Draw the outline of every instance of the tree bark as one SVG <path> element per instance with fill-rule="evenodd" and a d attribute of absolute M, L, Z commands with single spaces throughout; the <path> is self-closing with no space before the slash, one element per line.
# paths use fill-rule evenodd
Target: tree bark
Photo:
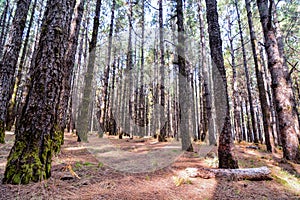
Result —
<path fill-rule="evenodd" d="M 3 183 L 12 184 L 26 184 L 32 181 L 36 182 L 51 177 L 51 164 L 53 154 L 59 150 L 61 141 L 61 136 L 57 121 L 58 117 L 58 113 L 59 95 L 62 84 L 63 72 L 62 74 L 65 52 L 65 48 L 70 25 L 67 20 L 71 15 L 71 11 L 73 8 L 73 0 L 53 0 L 48 1 L 45 12 L 40 37 L 39 44 L 35 51 L 35 58 L 32 63 L 34 69 L 29 92 L 19 120 L 18 126 L 15 133 L 16 137 L 15 141 L 8 158 L 4 176 Z"/>
<path fill-rule="evenodd" d="M 9 2 L 10 1 L 6 0 L 4 9 L 1 15 L 1 25 L 0 42 L 0 58 L 2 57 L 3 49 L 4 49 L 5 39 L 5 30 L 9 28 L 8 27 L 6 23 L 7 16 L 9 9 Z"/>
<path fill-rule="evenodd" d="M 234 145 L 233 143 L 233 139 L 231 131 L 231 126 L 229 108 L 229 104 L 227 86 L 226 73 L 224 65 L 224 61 L 222 53 L 222 43 L 219 24 L 218 19 L 217 4 L 216 0 L 206 0 L 207 16 L 208 27 L 209 37 L 209 41 L 211 52 L 211 56 L 214 66 L 216 66 L 220 74 L 223 81 L 224 88 L 226 97 L 226 106 L 227 104 L 225 120 L 219 137 L 218 155 L 219 159 L 219 168 L 238 168 L 238 164 L 233 152 Z"/>
<path fill-rule="evenodd" d="M 25 41 L 24 41 L 22 54 L 20 59 L 20 63 L 18 67 L 17 74 L 15 81 L 13 92 L 11 99 L 10 99 L 8 111 L 7 115 L 6 130 L 10 131 L 14 123 L 16 115 L 17 110 L 17 106 L 19 103 L 20 102 L 16 102 L 20 83 L 24 66 L 25 61 L 25 57 L 27 53 L 27 51 L 29 39 L 31 29 L 34 18 L 35 9 L 36 9 L 37 0 L 35 0 L 32 7 L 32 10 L 26 35 L 25 37 Z"/>
<path fill-rule="evenodd" d="M 252 94 L 251 87 L 251 82 L 250 80 L 247 62 L 247 60 L 245 46 L 243 35 L 241 20 L 240 14 L 238 6 L 238 2 L 239 1 L 235 0 L 235 4 L 238 22 L 239 31 L 240 39 L 242 47 L 243 63 L 244 68 L 246 77 L 246 81 L 248 97 L 249 101 L 250 110 L 251 122 L 253 133 L 254 139 L 254 143 L 257 144 L 258 144 L 258 134 L 256 124 L 255 114 L 254 110 Z"/>
<path fill-rule="evenodd" d="M 13 21 L 9 39 L 8 44 L 5 48 L 1 63 L 0 64 L 0 143 L 4 143 L 5 131 L 5 127 L 7 115 L 8 105 L 11 95 L 13 91 L 14 83 L 15 83 L 14 76 L 19 55 L 22 43 L 22 35 L 25 28 L 26 20 L 31 0 L 18 0 L 17 7 Z"/>
<path fill-rule="evenodd" d="M 212 119 L 211 121 L 212 116 L 211 111 L 211 103 L 212 105 L 211 98 L 211 94 L 209 88 L 209 81 L 208 66 L 206 60 L 207 57 L 206 52 L 205 31 L 204 27 L 203 10 L 201 0 L 199 0 L 198 3 L 198 10 L 199 14 L 198 15 L 200 27 L 200 33 L 201 53 L 201 62 L 203 78 L 203 92 L 204 90 L 203 99 L 203 123 L 204 121 L 203 128 L 203 135 L 200 140 L 204 140 L 205 137 L 211 135 L 209 134 L 213 134 L 211 125 Z"/>
<path fill-rule="evenodd" d="M 86 142 L 88 141 L 87 134 L 89 130 L 89 105 L 91 101 L 92 97 L 92 84 L 94 75 L 94 71 L 96 55 L 96 49 L 98 33 L 99 32 L 98 30 L 100 22 L 100 14 L 101 4 L 102 6 L 101 0 L 97 0 L 96 5 L 94 20 L 92 35 L 91 42 L 90 40 L 89 47 L 89 58 L 87 67 L 87 71 L 84 80 L 85 84 L 83 93 L 82 102 L 80 108 L 77 127 L 78 141 Z"/>
<path fill-rule="evenodd" d="M 103 78 L 103 87 L 102 98 L 101 103 L 102 101 L 103 105 L 101 112 L 100 121 L 100 125 L 105 132 L 107 131 L 107 127 L 106 126 L 108 120 L 109 122 L 109 119 L 106 119 L 108 115 L 108 89 L 109 81 L 108 83 L 109 77 L 111 62 L 112 43 L 113 37 L 114 20 L 114 16 L 116 1 L 114 0 L 112 2 L 111 15 L 110 26 L 108 40 L 108 52 L 106 64 L 104 73 Z"/>
<path fill-rule="evenodd" d="M 61 97 L 60 101 L 59 110 L 59 117 L 60 127 L 63 134 L 64 130 L 67 120 L 67 112 L 69 101 L 68 101 L 71 94 L 70 92 L 71 90 L 71 86 L 73 71 L 75 63 L 75 59 L 77 48 L 81 22 L 82 20 L 84 9 L 85 0 L 80 0 L 76 6 L 75 5 L 74 13 L 73 22 L 72 20 L 71 28 L 68 41 L 69 41 L 67 49 L 66 56 L 65 65 L 63 73 L 64 73 L 63 80 L 63 87 L 61 91 L 60 97 Z"/>
<path fill-rule="evenodd" d="M 160 0 L 158 1 L 159 7 L 159 39 L 160 57 L 160 83 L 161 87 L 159 88 L 160 92 L 160 106 L 162 106 L 163 111 L 165 108 L 165 94 L 164 85 L 165 79 L 164 81 L 165 71 L 164 67 L 165 69 L 164 42 L 164 34 L 163 15 L 163 9 L 162 0 Z M 160 133 L 158 137 L 158 141 L 161 142 L 165 142 L 166 140 L 166 132 L 164 131 L 160 131 Z M 162 124 L 161 119 L 165 118 L 162 116 L 157 116 L 160 117 L 160 123 L 159 129 L 161 130 L 165 125 L 166 124 Z"/>
<path fill-rule="evenodd" d="M 292 89 L 291 79 L 288 68 L 284 64 L 284 60 L 279 49 L 278 42 L 276 37 L 274 28 L 272 25 L 272 21 L 273 19 L 271 15 L 272 11 L 272 7 L 273 1 L 265 0 L 257 0 L 257 3 L 259 11 L 265 42 L 265 47 L 267 52 L 268 58 L 268 67 L 270 71 L 272 79 L 272 91 L 274 95 L 275 104 L 279 122 L 279 131 L 281 136 L 283 148 L 283 157 L 288 160 L 292 160 L 300 163 L 300 154 L 299 141 L 297 137 L 297 133 L 299 133 L 299 124 L 295 106 L 295 101 Z"/>
<path fill-rule="evenodd" d="M 233 93 L 232 98 L 232 102 L 234 111 L 233 116 L 234 114 L 234 124 L 235 136 L 239 143 L 242 139 L 241 131 L 240 118 L 239 94 L 237 86 L 237 72 L 236 67 L 237 69 L 236 63 L 235 52 L 233 44 L 234 38 L 234 36 L 232 36 L 232 30 L 231 26 L 232 24 L 231 17 L 232 16 L 228 15 L 228 37 L 230 48 L 231 63 L 232 71 L 232 89 Z"/>
<path fill-rule="evenodd" d="M 251 44 L 254 61 L 255 66 L 256 78 L 258 83 L 259 97 L 261 105 L 262 115 L 263 113 L 263 124 L 265 136 L 265 142 L 267 147 L 267 151 L 272 152 L 273 152 L 274 145 L 272 136 L 271 121 L 270 107 L 268 103 L 266 93 L 265 86 L 263 78 L 263 72 L 261 64 L 261 60 L 256 37 L 255 31 L 254 31 L 252 19 L 251 4 L 250 0 L 245 0 L 247 13 L 248 22 L 250 33 Z"/>
<path fill-rule="evenodd" d="M 183 22 L 183 9 L 182 0 L 177 0 L 176 11 L 177 9 L 177 18 L 178 34 L 177 38 L 178 42 L 177 47 L 178 62 L 179 68 L 179 96 L 178 94 L 180 105 L 180 132 L 182 140 L 182 150 L 189 151 L 193 151 L 193 147 L 191 141 L 191 139 L 188 126 L 189 118 L 188 120 L 189 108 L 188 103 L 189 99 L 187 99 L 188 93 L 187 95 L 188 87 L 188 72 L 186 67 L 185 54 L 185 49 L 184 51 L 185 43 L 184 27 Z M 188 118 L 184 120 L 183 114 L 183 112 L 185 112 L 187 116 L 184 116 Z"/>

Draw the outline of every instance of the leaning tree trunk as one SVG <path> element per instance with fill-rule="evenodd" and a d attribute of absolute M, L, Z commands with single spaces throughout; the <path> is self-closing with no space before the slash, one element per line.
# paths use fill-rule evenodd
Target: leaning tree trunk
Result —
<path fill-rule="evenodd" d="M 231 131 L 231 126 L 229 108 L 229 104 L 227 86 L 226 73 L 224 65 L 224 61 L 222 53 L 222 43 L 219 24 L 218 19 L 217 4 L 216 0 L 206 0 L 207 16 L 208 27 L 209 37 L 209 42 L 211 51 L 211 55 L 213 63 L 217 68 L 220 74 L 223 81 L 226 98 L 226 106 L 227 104 L 225 120 L 219 137 L 218 155 L 219 159 L 219 168 L 238 168 L 238 163 L 233 153 L 234 144 L 233 143 L 233 137 Z"/>
<path fill-rule="evenodd" d="M 31 87 L 21 114 L 16 131 L 16 139 L 8 158 L 5 172 L 3 182 L 11 184 L 26 184 L 33 180 L 34 182 L 49 178 L 51 175 L 51 164 L 53 154 L 59 149 L 59 145 L 61 141 L 61 137 L 59 133 L 57 120 L 58 114 L 59 94 L 62 84 L 63 72 L 62 74 L 65 52 L 65 48 L 70 24 L 67 23 L 74 5 L 75 0 L 53 0 L 48 1 L 43 21 L 39 43 L 38 47 L 35 51 L 35 58 L 32 63 L 34 70 L 32 74 Z"/>
<path fill-rule="evenodd" d="M 8 105 L 11 95 L 13 91 L 14 83 L 14 76 L 17 63 L 22 43 L 22 37 L 26 22 L 26 20 L 31 0 L 19 0 L 17 3 L 17 7 L 13 21 L 12 26 L 10 33 L 10 37 L 8 43 L 9 45 L 6 46 L 2 60 L 0 64 L 0 143 L 4 143 L 6 117 L 8 109 Z"/>
<path fill-rule="evenodd" d="M 68 48 L 67 46 L 65 65 L 63 73 L 64 73 L 63 80 L 62 79 L 63 87 L 61 91 L 60 97 L 59 114 L 59 119 L 60 127 L 62 135 L 63 136 L 65 126 L 66 126 L 67 119 L 67 114 L 69 98 L 71 95 L 71 85 L 76 53 L 78 44 L 78 41 L 80 29 L 80 25 L 82 20 L 85 0 L 80 0 L 76 6 L 74 10 L 74 15 L 71 26 L 68 42 Z"/>
<path fill-rule="evenodd" d="M 191 151 L 193 151 L 193 147 L 191 141 L 191 139 L 188 126 L 189 126 L 189 121 L 188 117 L 189 111 L 189 103 L 186 101 L 189 101 L 188 96 L 189 94 L 187 93 L 188 89 L 188 74 L 186 66 L 185 55 L 185 49 L 184 51 L 185 44 L 183 20 L 183 9 L 182 0 L 177 0 L 177 4 L 176 6 L 177 10 L 177 14 L 178 38 L 177 53 L 178 57 L 179 73 L 179 96 L 178 94 L 180 105 L 180 132 L 182 140 L 182 150 Z M 183 113 L 186 113 L 187 116 L 183 116 Z"/>
<path fill-rule="evenodd" d="M 89 105 L 92 99 L 92 85 L 94 74 L 94 70 L 96 54 L 96 48 L 98 33 L 98 28 L 100 23 L 100 19 L 101 0 L 97 0 L 96 5 L 94 20 L 92 36 L 92 38 L 89 45 L 89 58 L 87 67 L 87 71 L 84 80 L 85 84 L 83 93 L 82 102 L 79 113 L 80 113 L 79 117 L 78 118 L 78 126 L 77 124 L 78 130 L 78 141 L 88 142 L 87 141 L 87 135 L 89 127 L 89 110 L 90 106 Z"/>
<path fill-rule="evenodd" d="M 265 142 L 267 147 L 267 151 L 272 152 L 274 147 L 272 133 L 271 124 L 271 120 L 270 107 L 268 103 L 266 93 L 265 86 L 263 78 L 263 70 L 262 70 L 260 54 L 258 49 L 258 45 L 255 32 L 253 26 L 251 7 L 251 3 L 250 0 L 245 0 L 246 2 L 246 6 L 248 22 L 250 33 L 251 44 L 255 67 L 256 76 L 258 84 L 259 96 L 263 117 L 263 124 L 265 136 Z"/>
<path fill-rule="evenodd" d="M 6 27 L 6 21 L 8 20 L 6 20 L 9 9 L 9 2 L 8 0 L 5 2 L 5 6 L 3 11 L 1 15 L 1 24 L 0 41 L 0 57 L 1 59 L 4 47 L 5 39 L 4 40 L 5 36 L 5 30 L 9 27 Z"/>
<path fill-rule="evenodd" d="M 297 133 L 299 133 L 299 124 L 295 106 L 295 100 L 292 89 L 291 79 L 288 68 L 284 64 L 284 60 L 279 49 L 274 27 L 272 25 L 273 18 L 272 17 L 272 7 L 273 1 L 265 0 L 257 0 L 257 3 L 259 11 L 265 42 L 265 46 L 268 57 L 268 67 L 270 71 L 272 79 L 272 91 L 274 95 L 275 104 L 278 117 L 279 125 L 279 132 L 281 136 L 283 148 L 283 157 L 287 159 L 300 162 L 300 154 L 299 141 L 297 137 Z"/>

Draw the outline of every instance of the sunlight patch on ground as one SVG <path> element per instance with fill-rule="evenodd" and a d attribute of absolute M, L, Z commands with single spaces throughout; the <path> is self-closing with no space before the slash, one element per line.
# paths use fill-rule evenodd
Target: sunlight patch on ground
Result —
<path fill-rule="evenodd" d="M 141 145 L 138 140 L 125 142 L 126 145 L 123 149 L 119 148 L 119 144 L 113 144 L 109 139 L 94 137 L 96 138 L 91 138 L 89 143 L 85 144 L 86 149 L 91 153 L 92 153 L 97 160 L 114 169 L 118 171 L 130 173 L 137 173 L 154 171 L 166 167 L 170 165 L 182 154 L 181 147 L 180 143 L 175 143 L 165 144 L 161 147 L 162 143 L 158 143 L 159 146 L 154 146 L 150 149 L 151 148 L 144 148 L 143 146 L 147 147 L 144 140 Z"/>
<path fill-rule="evenodd" d="M 69 147 L 63 149 L 67 151 L 80 150 L 85 149 L 85 147 L 81 146 L 83 147 Z"/>

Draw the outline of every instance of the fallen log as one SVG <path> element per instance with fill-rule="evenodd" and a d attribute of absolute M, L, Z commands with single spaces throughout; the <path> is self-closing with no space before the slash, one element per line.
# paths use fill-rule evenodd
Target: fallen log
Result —
<path fill-rule="evenodd" d="M 236 181 L 241 180 L 271 180 L 270 174 L 271 172 L 268 168 L 264 166 L 265 167 L 255 168 L 234 169 L 217 169 L 197 168 L 186 168 L 186 172 L 189 177 L 200 177 L 205 179 L 214 178 L 224 178 L 228 180 Z"/>

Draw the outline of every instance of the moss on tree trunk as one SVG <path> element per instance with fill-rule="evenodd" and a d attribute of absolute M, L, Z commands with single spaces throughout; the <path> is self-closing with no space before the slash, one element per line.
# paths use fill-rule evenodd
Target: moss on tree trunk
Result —
<path fill-rule="evenodd" d="M 0 143 L 3 143 L 4 145 L 5 141 L 5 131 L 4 122 L 0 120 Z"/>
<path fill-rule="evenodd" d="M 63 132 L 59 125 L 59 96 L 62 86 L 63 71 L 65 55 L 65 47 L 69 32 L 64 30 L 69 30 L 70 25 L 71 11 L 74 6 L 75 0 L 53 0 L 47 2 L 46 10 L 41 29 L 39 44 L 35 50 L 33 63 L 31 67 L 31 86 L 20 116 L 17 125 L 15 133 L 16 137 L 14 145 L 11 150 L 6 167 L 3 182 L 9 184 L 26 184 L 32 181 L 35 182 L 49 178 L 51 175 L 51 161 L 53 154 L 59 152 L 63 136 Z"/>

